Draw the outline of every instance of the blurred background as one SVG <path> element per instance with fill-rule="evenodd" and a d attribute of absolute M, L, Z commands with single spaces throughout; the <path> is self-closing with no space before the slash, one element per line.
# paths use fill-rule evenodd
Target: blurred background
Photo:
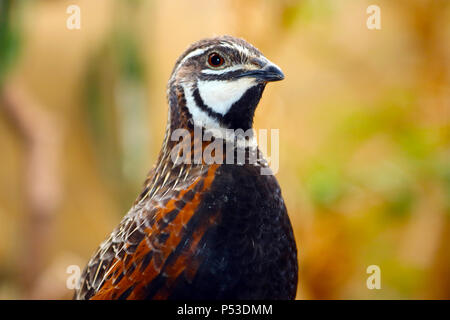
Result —
<path fill-rule="evenodd" d="M 190 43 L 205 37 L 228 34 L 245 38 L 283 69 L 287 79 L 268 86 L 256 113 L 255 128 L 280 129 L 280 168 L 277 174 L 293 225 L 299 250 L 300 275 L 297 299 L 450 299 L 450 58 L 450 0 L 378 0 L 374 1 L 304 0 L 212 0 L 190 1 L 60 0 L 18 1 L 0 0 L 0 299 L 70 299 L 73 291 L 66 288 L 68 265 L 84 266 L 99 244 L 119 222 L 138 195 L 146 174 L 156 160 L 162 142 L 167 117 L 166 84 L 176 59 Z M 371 3 L 381 7 L 381 30 L 368 30 L 366 9 Z M 366 285 L 369 265 L 379 265 L 381 272 L 381 290 L 369 290 Z M 68 6 L 77 4 L 81 10 L 81 29 L 67 29 Z"/>

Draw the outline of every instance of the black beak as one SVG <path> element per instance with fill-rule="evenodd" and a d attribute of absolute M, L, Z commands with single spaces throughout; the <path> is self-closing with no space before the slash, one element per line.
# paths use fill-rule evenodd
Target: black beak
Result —
<path fill-rule="evenodd" d="M 279 81 L 284 79 L 284 75 L 280 68 L 279 68 L 273 64 L 269 63 L 267 65 L 260 69 L 247 71 L 241 74 L 240 77 L 253 77 L 262 81 L 267 82 Z"/>

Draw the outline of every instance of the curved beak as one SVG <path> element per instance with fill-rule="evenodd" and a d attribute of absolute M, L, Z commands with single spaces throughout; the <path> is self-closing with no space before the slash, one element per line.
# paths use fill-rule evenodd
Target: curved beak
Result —
<path fill-rule="evenodd" d="M 284 79 L 284 75 L 280 68 L 274 64 L 270 62 L 268 62 L 265 66 L 260 69 L 246 71 L 241 74 L 240 77 L 253 77 L 262 81 L 267 82 L 279 81 Z"/>

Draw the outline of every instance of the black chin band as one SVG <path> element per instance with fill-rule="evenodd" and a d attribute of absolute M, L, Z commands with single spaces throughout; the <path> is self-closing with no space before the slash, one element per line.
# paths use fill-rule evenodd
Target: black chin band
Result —
<path fill-rule="evenodd" d="M 257 106 L 259 102 L 265 87 L 265 83 L 259 83 L 246 91 L 239 100 L 234 103 L 223 117 L 222 123 L 228 128 L 237 129 L 242 129 L 245 131 L 252 128 L 254 115 Z"/>
<path fill-rule="evenodd" d="M 252 127 L 254 114 L 256 108 L 262 95 L 265 85 L 261 83 L 249 88 L 242 96 L 239 100 L 232 104 L 232 105 L 225 115 L 215 112 L 212 108 L 205 104 L 200 94 L 197 86 L 194 86 L 192 93 L 195 104 L 210 117 L 218 121 L 223 127 L 231 129 L 240 129 L 247 130 Z"/>
<path fill-rule="evenodd" d="M 197 86 L 195 86 L 195 88 L 193 91 L 193 97 L 196 104 L 201 110 L 207 113 L 210 117 L 214 118 L 220 122 L 222 122 L 223 118 L 224 117 L 220 114 L 211 109 L 210 107 L 204 104 L 204 102 L 199 93 L 199 90 Z"/>

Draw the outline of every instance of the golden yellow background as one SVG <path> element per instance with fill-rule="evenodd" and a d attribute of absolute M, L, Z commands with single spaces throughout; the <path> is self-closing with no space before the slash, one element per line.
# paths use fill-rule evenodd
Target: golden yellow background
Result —
<path fill-rule="evenodd" d="M 127 1 L 123 0 L 23 1 L 0 0 L 0 298 L 58 299 L 72 297 L 72 291 L 66 288 L 67 267 L 74 264 L 83 267 L 100 242 L 111 232 L 132 204 L 161 146 L 167 115 L 165 88 L 174 62 L 189 44 L 204 37 L 227 34 L 245 38 L 283 69 L 286 79 L 268 86 L 256 113 L 255 128 L 280 129 L 280 168 L 277 174 L 293 225 L 298 246 L 300 263 L 298 299 L 450 299 L 450 0 L 379 0 L 375 1 L 305 0 L 238 0 Z M 381 7 L 381 30 L 368 30 L 366 7 L 375 3 Z M 66 29 L 67 7 L 75 3 L 81 8 L 81 30 Z M 368 290 L 366 267 L 377 264 L 381 270 L 381 290 Z"/>

